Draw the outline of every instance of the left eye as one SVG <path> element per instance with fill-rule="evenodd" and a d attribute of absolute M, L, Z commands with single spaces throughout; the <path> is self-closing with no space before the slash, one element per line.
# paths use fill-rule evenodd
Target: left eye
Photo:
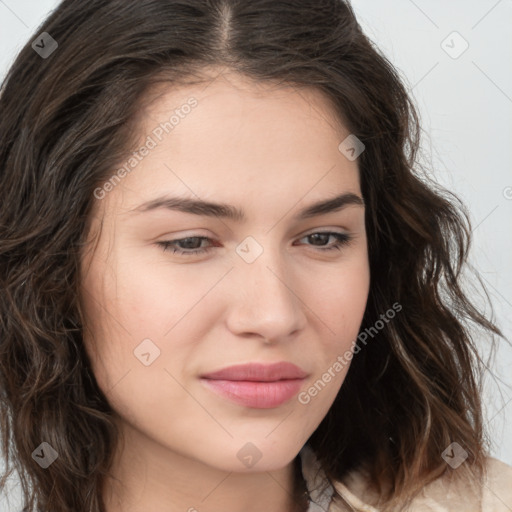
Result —
<path fill-rule="evenodd" d="M 206 252 L 213 248 L 213 246 L 205 247 L 200 247 L 202 241 L 212 241 L 210 237 L 193 236 L 186 238 L 157 242 L 157 245 L 161 246 L 164 251 L 172 250 L 173 254 L 188 255 L 195 255 Z M 318 241 L 327 241 L 333 236 L 336 240 L 334 243 L 326 247 L 320 246 L 316 246 L 318 251 L 330 251 L 336 249 L 341 250 L 342 246 L 348 245 L 352 239 L 352 237 L 344 233 L 332 232 L 315 232 L 305 236 L 300 240 L 307 238 Z M 179 245 L 185 246 L 181 248 Z"/>

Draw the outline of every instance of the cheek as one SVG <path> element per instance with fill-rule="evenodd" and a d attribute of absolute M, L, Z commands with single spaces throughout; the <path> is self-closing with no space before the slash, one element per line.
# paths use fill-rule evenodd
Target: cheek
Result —
<path fill-rule="evenodd" d="M 315 375 L 303 393 L 298 396 L 299 401 L 310 413 L 312 418 L 320 419 L 326 415 L 342 385 L 352 362 L 353 353 L 367 302 L 370 278 L 368 265 L 365 257 L 349 262 L 337 272 L 329 272 L 329 279 L 315 297 L 318 305 L 315 311 L 325 325 L 321 331 L 323 335 L 318 338 L 321 345 L 315 352 L 318 362 Z"/>
<path fill-rule="evenodd" d="M 203 271 L 191 264 L 178 264 L 167 261 L 165 255 L 157 253 L 158 249 L 147 248 L 148 256 L 137 259 L 120 257 L 117 264 L 116 280 L 117 300 L 121 307 L 120 314 L 125 324 L 130 326 L 133 331 L 143 336 L 153 335 L 161 338 L 167 335 L 169 331 L 183 321 L 187 321 L 187 316 L 206 295 L 222 274 L 223 270 L 217 268 Z M 157 254 L 158 258 L 152 258 L 153 254 Z"/>
<path fill-rule="evenodd" d="M 103 391 L 129 387 L 129 396 L 151 396 L 162 384 L 162 379 L 171 380 L 168 374 L 164 373 L 167 368 L 180 382 L 189 358 L 211 324 L 204 319 L 208 308 L 215 309 L 215 301 L 205 299 L 209 290 L 218 278 L 215 274 L 208 279 L 191 279 L 190 271 L 184 272 L 178 268 L 172 272 L 169 265 L 151 265 L 126 251 L 116 253 L 114 248 L 107 263 L 98 257 L 83 280 L 83 304 L 87 319 L 88 328 L 84 334 L 84 340 L 98 384 Z M 138 383 L 138 389 L 130 389 L 134 382 Z M 155 381 L 151 380 L 157 373 L 158 377 Z M 212 319 L 214 313 L 208 311 Z M 123 385 L 118 384 L 123 379 Z"/>
<path fill-rule="evenodd" d="M 91 292 L 86 302 L 88 319 L 95 319 L 90 325 L 90 329 L 84 333 L 84 339 L 96 380 L 111 406 L 126 421 L 141 428 L 145 420 L 150 425 L 171 422 L 173 416 L 168 404 L 179 403 L 187 412 L 193 409 L 191 398 L 178 382 L 183 382 L 182 369 L 186 368 L 187 358 L 193 347 L 186 329 L 180 329 L 188 323 L 179 321 L 184 315 L 184 303 L 176 298 L 176 291 L 160 282 L 152 281 L 151 276 L 134 268 L 129 271 L 119 264 L 115 278 L 110 278 L 111 272 L 97 272 L 104 279 L 91 279 L 85 282 Z M 171 328 L 177 323 L 176 330 Z"/>
<path fill-rule="evenodd" d="M 316 373 L 302 392 L 297 397 L 298 401 L 302 408 L 304 421 L 308 423 L 309 430 L 314 430 L 329 411 L 344 381 L 351 364 L 355 345 L 366 306 L 370 281 L 369 270 L 365 258 L 351 265 L 346 265 L 344 269 L 334 273 L 330 271 L 326 285 L 321 287 L 321 292 L 310 293 L 314 311 L 321 320 L 323 336 L 319 336 L 319 344 L 314 355 L 318 362 L 316 366 Z"/>
<path fill-rule="evenodd" d="M 356 254 L 348 260 L 339 262 L 335 267 L 326 267 L 315 275 L 315 281 L 304 284 L 303 296 L 308 297 L 311 308 L 325 324 L 325 333 L 324 340 L 330 353 L 334 350 L 345 350 L 357 336 L 366 307 L 370 283 L 369 264 L 365 253 Z"/>

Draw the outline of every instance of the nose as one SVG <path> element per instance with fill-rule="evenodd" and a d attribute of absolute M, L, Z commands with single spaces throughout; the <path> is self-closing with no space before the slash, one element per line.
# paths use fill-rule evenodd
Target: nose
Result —
<path fill-rule="evenodd" d="M 236 263 L 229 282 L 233 289 L 230 295 L 231 300 L 227 321 L 228 327 L 233 334 L 240 336 L 258 336 L 269 342 L 283 341 L 296 332 L 304 328 L 307 320 L 304 309 L 306 301 L 300 296 L 301 291 L 298 277 L 279 251 L 266 248 L 260 256 L 250 263 L 241 258 Z"/>

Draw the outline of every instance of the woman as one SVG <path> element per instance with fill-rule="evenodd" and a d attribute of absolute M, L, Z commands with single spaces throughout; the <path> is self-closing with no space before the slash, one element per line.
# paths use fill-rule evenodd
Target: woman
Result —
<path fill-rule="evenodd" d="M 79 511 L 285 511 L 510 510 L 512 468 L 487 455 L 479 386 L 482 365 L 469 327 L 480 327 L 491 339 L 502 332 L 472 305 L 458 281 L 471 238 L 467 214 L 455 197 L 418 172 L 419 127 L 416 112 L 393 67 L 364 36 L 349 5 L 341 1 L 127 0 L 64 1 L 48 18 L 31 45 L 24 47 L 6 77 L 1 96 L 0 145 L 2 323 L 0 356 L 4 457 L 20 475 L 26 510 Z"/>

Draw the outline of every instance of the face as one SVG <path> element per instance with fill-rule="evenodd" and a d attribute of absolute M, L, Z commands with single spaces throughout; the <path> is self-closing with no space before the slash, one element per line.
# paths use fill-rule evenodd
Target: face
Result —
<path fill-rule="evenodd" d="M 321 422 L 336 397 L 350 365 L 350 353 L 364 313 L 370 284 L 364 214 L 357 165 L 337 148 L 349 134 L 332 115 L 333 109 L 320 92 L 258 83 L 227 73 L 209 82 L 176 88 L 168 85 L 142 113 L 137 158 L 97 190 L 89 240 L 92 244 L 82 257 L 81 296 L 86 319 L 85 344 L 97 381 L 123 425 L 167 451 L 227 471 L 273 470 L 289 463 Z M 291 367 L 277 366 L 274 373 L 261 366 L 215 379 L 203 377 L 231 366 L 250 364 L 271 365 L 284 362 L 298 366 L 302 375 L 286 373 Z M 207 206 L 179 206 L 177 199 L 231 205 L 223 210 Z M 312 205 L 345 196 L 329 208 L 311 210 Z M 247 455 L 258 462 L 247 465 Z"/>

